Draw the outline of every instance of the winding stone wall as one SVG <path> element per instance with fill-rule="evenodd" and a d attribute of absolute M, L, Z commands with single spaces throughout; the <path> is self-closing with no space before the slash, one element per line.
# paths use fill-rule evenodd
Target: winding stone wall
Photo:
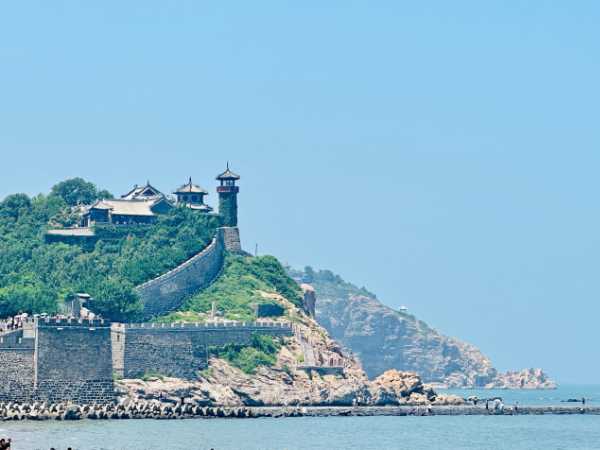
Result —
<path fill-rule="evenodd" d="M 207 346 L 221 346 L 232 343 L 239 344 L 249 344 L 254 333 L 276 336 L 292 336 L 292 328 L 287 324 L 278 324 L 254 322 L 228 325 L 220 324 L 116 324 L 112 326 L 112 340 L 122 342 L 122 346 L 112 346 L 118 350 L 113 353 L 113 364 L 118 375 L 127 378 L 137 378 L 149 373 L 157 373 L 182 378 L 195 378 L 196 371 L 206 367 L 207 359 Z M 123 370 L 116 370 L 119 365 Z"/>
<path fill-rule="evenodd" d="M 145 320 L 155 316 L 161 315 L 177 309 L 187 297 L 211 284 L 221 271 L 224 263 L 225 241 L 223 228 L 219 228 L 211 244 L 198 254 L 174 269 L 137 287 L 137 291 L 144 305 L 143 316 Z"/>

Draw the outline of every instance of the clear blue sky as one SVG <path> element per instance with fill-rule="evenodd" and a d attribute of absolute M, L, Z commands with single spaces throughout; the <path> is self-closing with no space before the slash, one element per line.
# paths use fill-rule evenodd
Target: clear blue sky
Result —
<path fill-rule="evenodd" d="M 366 285 L 391 307 L 403 305 L 438 329 L 478 345 L 502 369 L 541 366 L 562 382 L 599 382 L 600 262 L 600 181 L 599 80 L 600 7 L 598 2 L 358 1 L 251 2 L 149 1 L 88 2 L 36 1 L 4 2 L 0 7 L 0 197 L 12 192 L 45 193 L 56 181 L 80 175 L 118 194 L 147 179 L 167 192 L 190 176 L 210 189 L 227 159 L 243 177 L 240 193 L 242 237 L 247 248 L 274 254 L 293 265 L 332 269 L 353 282 Z"/>

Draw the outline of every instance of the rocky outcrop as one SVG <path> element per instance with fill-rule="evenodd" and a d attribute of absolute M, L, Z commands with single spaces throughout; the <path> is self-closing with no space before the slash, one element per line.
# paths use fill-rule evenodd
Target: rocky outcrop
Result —
<path fill-rule="evenodd" d="M 316 316 L 316 294 L 314 288 L 310 285 L 304 283 L 300 286 L 303 292 L 303 309 L 310 317 L 315 318 Z"/>
<path fill-rule="evenodd" d="M 465 403 L 462 398 L 451 395 L 439 395 L 432 389 L 424 385 L 416 374 L 408 372 L 389 371 L 371 382 L 361 376 L 360 372 L 348 373 L 341 377 L 327 376 L 319 377 L 317 373 L 292 372 L 263 367 L 257 374 L 250 376 L 229 365 L 223 360 L 211 360 L 209 375 L 201 376 L 198 381 L 185 381 L 172 378 L 143 380 L 121 380 L 119 384 L 124 395 L 121 399 L 122 403 L 146 401 L 168 403 L 177 403 L 184 399 L 193 405 L 229 408 L 247 406 L 253 407 L 272 406 L 379 406 L 406 405 L 461 405 Z"/>
<path fill-rule="evenodd" d="M 370 292 L 346 282 L 329 271 L 316 272 L 309 268 L 304 271 L 290 270 L 290 274 L 299 282 L 313 286 L 318 298 L 316 305 L 316 318 L 332 337 L 356 355 L 369 377 L 374 378 L 389 369 L 417 372 L 427 383 L 434 383 L 441 387 L 467 388 L 476 387 L 495 387 L 522 388 L 521 378 L 527 380 L 522 386 L 536 386 L 540 388 L 550 388 L 556 386 L 540 371 L 527 372 L 526 376 L 499 374 L 487 357 L 473 345 L 454 338 L 445 336 L 404 310 L 398 311 L 384 305 Z"/>
<path fill-rule="evenodd" d="M 497 374 L 497 377 L 490 381 L 485 387 L 491 389 L 557 389 L 557 383 L 550 379 L 546 373 L 541 368 L 532 368 L 514 372 L 512 371 Z"/>
<path fill-rule="evenodd" d="M 301 310 L 280 295 L 263 293 L 269 298 L 280 303 L 286 310 L 289 318 L 294 324 L 294 336 L 282 338 L 282 345 L 273 366 L 259 366 L 253 374 L 246 373 L 222 359 L 210 358 L 208 368 L 198 373 L 198 380 L 186 381 L 170 378 L 155 378 L 147 381 L 137 380 L 122 380 L 118 382 L 123 395 L 130 401 L 167 399 L 173 401 L 188 397 L 192 403 L 207 406 L 235 407 L 248 406 L 256 407 L 267 406 L 325 406 L 429 404 L 435 402 L 439 404 L 455 404 L 457 400 L 439 396 L 431 389 L 424 386 L 419 376 L 409 372 L 390 371 L 370 382 L 359 362 L 351 355 L 343 351 L 342 347 L 328 336 L 327 332 Z"/>

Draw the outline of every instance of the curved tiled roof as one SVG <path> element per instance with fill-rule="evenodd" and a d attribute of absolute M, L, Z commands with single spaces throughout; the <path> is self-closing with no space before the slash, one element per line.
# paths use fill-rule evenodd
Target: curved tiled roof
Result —
<path fill-rule="evenodd" d="M 190 176 L 189 182 L 185 184 L 180 187 L 175 191 L 174 190 L 174 194 L 183 193 L 196 193 L 201 194 L 208 195 L 208 191 L 207 191 L 201 187 L 192 183 L 192 180 Z"/>
<path fill-rule="evenodd" d="M 90 209 L 106 209 L 111 210 L 112 215 L 143 216 L 153 216 L 155 215 L 152 209 L 155 205 L 165 200 L 161 197 L 157 198 L 147 199 L 135 199 L 131 200 L 123 199 L 109 199 L 100 201 L 90 207 Z"/>
<path fill-rule="evenodd" d="M 229 169 L 229 164 L 227 164 L 227 168 L 226 171 L 216 177 L 217 180 L 239 180 L 240 176 L 236 174 Z"/>

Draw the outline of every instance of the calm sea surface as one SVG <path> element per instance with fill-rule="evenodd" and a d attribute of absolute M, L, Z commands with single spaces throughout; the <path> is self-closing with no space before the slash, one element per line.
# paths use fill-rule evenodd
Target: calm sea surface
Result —
<path fill-rule="evenodd" d="M 0 437 L 12 436 L 14 449 L 65 449 L 70 446 L 74 449 L 126 449 L 131 450 L 160 449 L 175 450 L 200 449 L 231 450 L 236 449 L 263 450 L 396 449 L 419 450 L 451 449 L 546 450 L 581 450 L 600 449 L 600 416 L 573 415 L 569 416 L 449 416 L 415 417 L 351 417 L 260 419 L 207 419 L 163 421 L 141 420 L 121 421 L 39 422 L 0 422 Z M 600 399 L 600 386 L 563 387 L 556 391 L 459 391 L 464 394 L 484 396 L 501 395 L 507 404 L 517 401 L 521 404 L 560 404 L 560 400 L 584 396 L 592 399 L 591 404 L 598 404 Z"/>

